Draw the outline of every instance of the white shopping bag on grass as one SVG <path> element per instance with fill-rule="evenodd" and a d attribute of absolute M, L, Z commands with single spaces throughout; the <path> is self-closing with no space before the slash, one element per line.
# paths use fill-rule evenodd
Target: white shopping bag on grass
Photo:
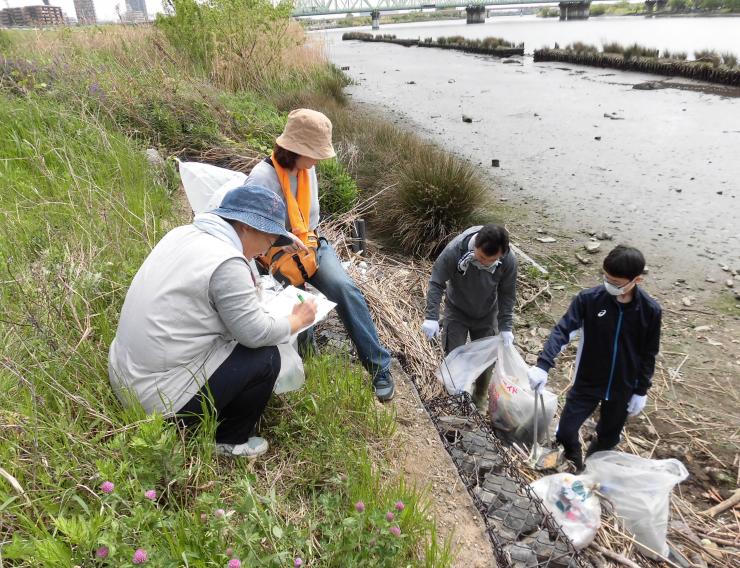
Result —
<path fill-rule="evenodd" d="M 179 162 L 179 172 L 190 206 L 195 214 L 203 213 L 219 206 L 221 199 L 226 192 L 242 185 L 246 182 L 247 176 L 243 173 L 199 162 Z"/>

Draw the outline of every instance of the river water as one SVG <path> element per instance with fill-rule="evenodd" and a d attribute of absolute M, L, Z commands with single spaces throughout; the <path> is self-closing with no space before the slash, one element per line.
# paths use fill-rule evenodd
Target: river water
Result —
<path fill-rule="evenodd" d="M 716 92 L 689 81 L 679 80 L 687 89 L 634 90 L 632 85 L 665 77 L 557 63 L 534 63 L 530 56 L 505 60 L 442 50 L 340 40 L 344 30 L 324 31 L 330 56 L 338 66 L 347 66 L 356 84 L 347 88 L 354 100 L 382 108 L 399 122 L 448 149 L 472 160 L 498 181 L 496 192 L 512 203 L 524 203 L 571 230 L 606 231 L 645 250 L 650 268 L 673 279 L 685 275 L 700 283 L 708 274 L 722 283 L 727 276 L 720 268 L 721 263 L 740 270 L 740 98 L 731 90 Z M 542 45 L 608 41 L 637 42 L 650 46 L 690 52 L 707 47 L 740 54 L 740 18 L 602 18 L 573 22 L 527 17 L 495 17 L 480 25 L 466 25 L 458 21 L 415 24 L 381 25 L 381 32 L 404 37 L 432 37 L 454 35 L 473 37 L 499 36 L 514 42 L 524 41 L 526 53 Z M 491 159 L 500 159 L 501 168 L 491 168 Z M 463 124 L 463 113 L 474 120 Z"/>

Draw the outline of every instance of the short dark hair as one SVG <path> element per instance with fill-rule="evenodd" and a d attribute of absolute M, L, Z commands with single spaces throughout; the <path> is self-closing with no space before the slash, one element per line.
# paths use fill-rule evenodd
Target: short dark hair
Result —
<path fill-rule="evenodd" d="M 509 235 L 504 227 L 491 223 L 483 226 L 478 232 L 475 238 L 475 247 L 481 249 L 488 257 L 498 253 L 505 254 L 509 252 Z"/>
<path fill-rule="evenodd" d="M 287 170 L 291 170 L 295 168 L 296 162 L 299 156 L 299 155 L 291 151 L 284 148 L 275 143 L 273 151 L 276 160 L 281 167 Z"/>
<path fill-rule="evenodd" d="M 620 244 L 610 251 L 603 262 L 603 270 L 610 275 L 615 277 L 626 278 L 632 280 L 644 272 L 645 264 L 645 259 L 642 253 L 636 248 L 629 246 Z"/>

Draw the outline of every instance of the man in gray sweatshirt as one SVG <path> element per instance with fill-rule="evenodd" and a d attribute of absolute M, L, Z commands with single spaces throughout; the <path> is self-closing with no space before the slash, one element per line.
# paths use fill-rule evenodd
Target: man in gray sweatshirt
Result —
<path fill-rule="evenodd" d="M 513 312 L 516 294 L 517 261 L 514 254 L 510 252 L 508 231 L 494 223 L 469 228 L 450 242 L 434 263 L 428 289 L 425 318 L 421 329 L 430 341 L 440 334 L 439 316 L 441 299 L 445 294 L 445 306 L 443 326 L 443 342 L 445 354 L 466 343 L 469 335 L 472 341 L 500 333 L 505 346 L 513 344 Z M 485 412 L 488 386 L 490 379 L 490 369 L 475 381 L 473 400 L 480 411 Z"/>

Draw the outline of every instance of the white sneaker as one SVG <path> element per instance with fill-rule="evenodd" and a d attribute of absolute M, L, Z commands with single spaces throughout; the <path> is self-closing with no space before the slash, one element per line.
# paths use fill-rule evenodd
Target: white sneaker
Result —
<path fill-rule="evenodd" d="M 247 442 L 242 444 L 230 444 L 216 443 L 216 449 L 217 453 L 229 456 L 255 458 L 267 452 L 269 445 L 267 441 L 261 437 L 254 436 L 249 438 Z"/>

